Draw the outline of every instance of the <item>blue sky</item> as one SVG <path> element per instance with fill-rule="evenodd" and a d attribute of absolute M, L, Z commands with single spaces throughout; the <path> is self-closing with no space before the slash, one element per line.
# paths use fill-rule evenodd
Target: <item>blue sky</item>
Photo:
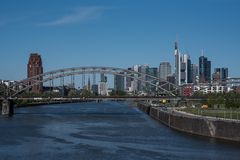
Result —
<path fill-rule="evenodd" d="M 181 52 L 190 54 L 191 58 L 194 63 L 198 63 L 198 58 L 201 54 L 201 50 L 204 49 L 204 55 L 208 57 L 212 62 L 212 67 L 229 67 L 230 76 L 235 77 L 240 77 L 240 45 L 240 1 L 236 0 L 117 0 L 28 0 L 0 0 L 0 53 L 1 57 L 0 68 L 0 79 L 12 79 L 19 80 L 26 77 L 26 68 L 29 55 L 32 52 L 37 52 L 41 54 L 44 66 L 44 71 L 46 71 L 68 67 L 87 66 L 109 66 L 126 68 L 136 64 L 148 64 L 153 67 L 158 67 L 161 61 L 170 61 L 174 66 L 174 40 L 178 39 Z"/>

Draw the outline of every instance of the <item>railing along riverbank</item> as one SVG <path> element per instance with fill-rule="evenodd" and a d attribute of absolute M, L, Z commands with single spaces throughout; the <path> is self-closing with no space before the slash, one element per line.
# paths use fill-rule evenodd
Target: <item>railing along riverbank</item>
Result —
<path fill-rule="evenodd" d="M 197 135 L 209 137 L 226 140 L 238 142 L 240 142 L 240 122 L 239 120 L 235 120 L 219 118 L 201 116 L 183 112 L 172 109 L 168 109 L 159 107 L 151 107 L 150 105 L 144 104 L 140 103 L 142 104 L 138 104 L 138 108 L 148 114 L 153 118 L 162 123 L 168 126 L 173 129 L 183 132 L 189 133 Z"/>

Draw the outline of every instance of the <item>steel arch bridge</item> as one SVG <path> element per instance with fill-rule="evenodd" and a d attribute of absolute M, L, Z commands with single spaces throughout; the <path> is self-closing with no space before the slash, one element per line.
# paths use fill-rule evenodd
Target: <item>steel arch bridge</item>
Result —
<path fill-rule="evenodd" d="M 142 82 L 150 85 L 156 87 L 160 92 L 170 96 L 176 96 L 178 91 L 179 91 L 179 87 L 178 86 L 163 79 L 157 78 L 151 75 L 138 72 L 135 71 L 112 67 L 103 67 L 89 66 L 87 67 L 78 67 L 61 69 L 47 72 L 44 73 L 36 76 L 19 81 L 16 83 L 10 86 L 6 89 L 7 95 L 7 97 L 15 97 L 19 94 L 27 90 L 36 85 L 57 79 L 76 75 L 91 74 L 102 73 L 106 74 L 119 75 L 125 77 L 131 78 L 137 81 L 141 81 Z M 160 84 L 155 83 L 160 81 Z"/>

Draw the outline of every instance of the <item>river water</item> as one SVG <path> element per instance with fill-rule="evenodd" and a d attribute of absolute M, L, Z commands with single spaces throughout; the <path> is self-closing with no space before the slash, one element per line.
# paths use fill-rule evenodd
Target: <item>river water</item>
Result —
<path fill-rule="evenodd" d="M 190 159 L 188 160 L 199 159 L 199 160 L 206 159 L 218 160 L 233 159 L 240 160 L 240 145 L 217 141 L 213 139 L 193 136 L 175 131 L 150 118 L 149 116 L 124 102 L 119 103 L 115 102 L 102 102 L 100 103 L 89 103 L 67 104 L 47 105 L 16 109 L 14 117 L 9 119 L 0 117 L 0 159 L 33 160 L 57 159 L 62 160 L 70 159 L 77 160 L 102 160 L 116 160 L 120 159 L 127 160 L 153 160 L 158 159 L 167 160 Z"/>

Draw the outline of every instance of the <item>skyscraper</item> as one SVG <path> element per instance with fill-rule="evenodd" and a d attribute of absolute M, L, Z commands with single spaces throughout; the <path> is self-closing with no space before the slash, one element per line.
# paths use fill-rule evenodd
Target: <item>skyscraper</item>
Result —
<path fill-rule="evenodd" d="M 133 78 L 129 77 L 126 77 L 126 87 L 129 91 L 131 87 L 131 83 L 133 80 Z M 132 68 L 128 68 L 129 72 L 130 71 L 134 70 Z M 132 74 L 132 76 L 133 76 L 133 75 Z"/>
<path fill-rule="evenodd" d="M 202 83 L 210 83 L 211 81 L 211 61 L 208 61 L 207 57 L 202 56 L 200 57 L 199 58 L 199 82 Z"/>
<path fill-rule="evenodd" d="M 114 78 L 114 87 L 115 91 L 124 91 L 124 77 L 120 75 L 115 75 Z M 119 74 L 124 74 L 124 72 L 120 72 Z"/>
<path fill-rule="evenodd" d="M 107 94 L 107 88 L 108 90 L 107 81 L 107 75 L 106 77 L 104 73 L 101 73 L 100 76 L 100 82 L 98 88 L 98 94 L 104 96 L 108 95 Z"/>
<path fill-rule="evenodd" d="M 176 81 L 176 85 L 181 85 L 181 76 L 180 72 L 182 71 L 180 71 L 181 65 L 180 56 L 181 56 L 179 52 L 178 44 L 179 43 L 175 42 L 175 51 L 174 49 L 175 57 L 175 73 Z"/>
<path fill-rule="evenodd" d="M 188 82 L 188 70 L 189 72 L 188 67 L 189 56 L 186 54 L 184 54 L 180 56 L 180 60 L 181 66 L 180 71 L 181 75 L 180 73 L 180 81 L 181 79 L 180 84 L 180 85 L 185 84 L 189 83 Z"/>
<path fill-rule="evenodd" d="M 209 83 L 211 83 L 211 61 L 207 61 L 206 75 L 206 81 Z"/>
<path fill-rule="evenodd" d="M 180 54 L 177 42 L 175 42 L 175 71 L 176 85 L 181 85 L 189 83 L 192 83 L 191 70 L 191 63 L 190 56 L 186 54 Z"/>
<path fill-rule="evenodd" d="M 94 95 L 98 95 L 98 85 L 97 84 L 93 84 L 91 88 L 92 92 Z"/>
<path fill-rule="evenodd" d="M 169 62 L 161 62 L 159 68 L 159 78 L 165 80 L 167 80 L 167 77 L 171 75 L 171 66 Z"/>
<path fill-rule="evenodd" d="M 101 73 L 100 76 L 100 81 L 103 82 L 107 82 L 107 75 L 106 77 L 104 73 Z"/>
<path fill-rule="evenodd" d="M 139 75 L 138 74 L 134 74 L 133 77 L 134 77 L 132 81 L 131 82 L 131 87 L 130 91 L 133 92 L 139 91 L 138 90 L 138 77 Z M 134 65 L 133 67 L 133 71 L 138 72 L 140 66 L 138 65 Z"/>
<path fill-rule="evenodd" d="M 139 76 L 139 78 L 145 81 L 147 80 L 147 78 L 146 74 L 148 74 L 148 72 L 149 66 L 147 65 L 140 65 L 138 68 L 138 72 L 142 73 L 143 74 Z M 142 81 L 138 81 L 138 90 L 141 91 L 145 90 L 147 86 L 147 83 Z"/>
<path fill-rule="evenodd" d="M 190 84 L 188 83 L 193 83 L 193 73 L 191 60 L 189 55 L 188 57 L 187 62 L 187 83 Z"/>
<path fill-rule="evenodd" d="M 198 77 L 199 73 L 198 75 L 198 69 L 199 69 L 198 65 L 194 64 L 191 65 L 192 71 L 192 83 L 197 84 L 198 82 Z"/>
<path fill-rule="evenodd" d="M 90 77 L 88 77 L 88 81 L 87 90 L 90 91 L 91 91 L 91 86 Z"/>
<path fill-rule="evenodd" d="M 222 82 L 226 81 L 226 80 L 228 76 L 228 68 L 215 68 L 214 71 L 215 79 L 218 74 L 219 78 L 218 78 L 220 82 Z"/>
<path fill-rule="evenodd" d="M 38 75 L 43 74 L 42 60 L 40 55 L 37 53 L 31 53 L 29 58 L 27 70 L 27 75 L 28 73 L 27 77 L 30 78 Z M 34 85 L 35 81 L 41 81 L 42 79 L 42 77 L 38 77 L 40 78 L 33 79 L 29 82 L 29 86 L 30 85 L 33 85 L 31 89 L 30 91 L 36 93 L 41 93 L 43 90 L 43 83 L 38 84 Z"/>
<path fill-rule="evenodd" d="M 152 67 L 154 68 L 149 68 L 148 71 L 148 75 L 150 75 L 157 78 L 158 76 L 158 68 Z M 147 80 L 147 81 L 151 81 L 151 83 L 156 84 L 157 84 L 157 80 L 153 79 L 155 78 L 148 77 Z M 148 84 L 149 85 L 147 85 L 150 90 L 151 91 L 155 91 L 156 89 L 156 87 Z"/>

